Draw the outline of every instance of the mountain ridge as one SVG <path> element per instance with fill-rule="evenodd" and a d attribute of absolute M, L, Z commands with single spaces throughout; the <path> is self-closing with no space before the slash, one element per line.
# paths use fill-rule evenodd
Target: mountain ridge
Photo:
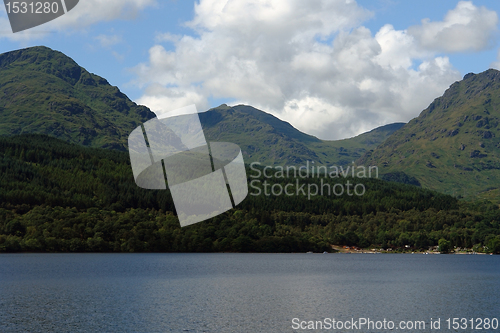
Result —
<path fill-rule="evenodd" d="M 224 104 L 218 107 L 199 113 L 201 123 L 208 141 L 229 141 L 237 144 L 241 147 L 246 163 L 256 162 L 270 166 L 305 165 L 308 161 L 317 165 L 336 165 L 341 166 L 350 165 L 355 160 L 361 157 L 365 151 L 375 147 L 384 140 L 393 132 L 403 126 L 404 123 L 396 123 L 382 126 L 352 138 L 333 141 L 322 140 L 314 136 L 301 132 L 288 123 L 283 121 L 272 115 L 247 105 L 238 105 L 231 107 Z"/>
<path fill-rule="evenodd" d="M 49 134 L 67 141 L 88 146 L 125 150 L 128 134 L 143 122 L 155 117 L 154 113 L 144 106 L 136 105 L 116 87 L 110 85 L 106 79 L 91 73 L 62 53 L 43 46 L 39 46 L 8 52 L 0 55 L 0 135 L 12 135 L 26 133 Z"/>
<path fill-rule="evenodd" d="M 470 196 L 489 190 L 500 187 L 500 100 L 500 71 L 490 69 L 478 74 L 468 73 L 463 79 L 452 84 L 441 97 L 436 98 L 418 117 L 414 118 L 375 149 L 366 153 L 357 163 L 365 165 L 377 165 L 382 173 L 403 172 L 418 179 L 423 186 L 446 193 L 464 196 Z"/>
<path fill-rule="evenodd" d="M 110 85 L 106 79 L 91 73 L 64 54 L 43 46 L 39 46 L 8 52 L 0 55 L 0 135 L 14 135 L 26 133 L 47 134 L 66 141 L 92 147 L 126 150 L 128 134 L 138 126 L 156 115 L 146 107 L 138 105 L 133 102 L 116 87 Z M 242 148 L 247 162 L 259 162 L 270 166 L 285 165 L 303 165 L 308 161 L 313 161 L 318 164 L 348 165 L 381 142 L 395 129 L 375 129 L 365 136 L 337 141 L 324 141 L 296 129 L 290 124 L 262 111 L 247 105 L 238 105 L 231 107 L 224 105 L 200 113 L 200 119 L 208 141 L 229 141 L 239 144 Z"/>

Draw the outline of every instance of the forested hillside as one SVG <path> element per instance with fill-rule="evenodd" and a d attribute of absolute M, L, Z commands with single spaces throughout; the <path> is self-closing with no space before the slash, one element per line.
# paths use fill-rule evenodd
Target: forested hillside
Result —
<path fill-rule="evenodd" d="M 210 220 L 180 229 L 169 191 L 144 190 L 137 187 L 133 180 L 128 154 L 124 152 L 78 146 L 42 135 L 24 135 L 0 139 L 0 252 L 35 251 L 105 251 L 138 252 L 144 251 L 175 252 L 235 251 L 242 252 L 286 252 L 331 251 L 330 244 L 387 247 L 402 247 L 408 245 L 416 249 L 436 245 L 440 239 L 447 239 L 452 245 L 500 252 L 500 212 L 497 206 L 487 202 L 474 204 L 458 202 L 455 198 L 409 185 L 397 184 L 374 179 L 317 177 L 313 178 L 265 178 L 252 168 L 247 169 L 248 182 L 255 181 L 248 196 L 238 207 Z M 257 189 L 265 181 L 271 184 L 297 184 L 306 188 L 312 184 L 363 184 L 367 190 L 363 196 L 335 195 L 311 196 L 310 200 L 301 193 L 290 196 L 266 196 L 263 191 L 256 197 Z"/>

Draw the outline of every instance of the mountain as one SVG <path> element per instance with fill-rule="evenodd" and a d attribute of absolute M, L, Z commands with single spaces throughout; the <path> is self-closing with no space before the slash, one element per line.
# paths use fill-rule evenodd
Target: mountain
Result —
<path fill-rule="evenodd" d="M 445 92 L 443 96 L 436 99 L 417 117 L 397 131 L 376 149 L 365 154 L 357 163 L 363 165 L 378 165 L 381 173 L 390 174 L 405 174 L 416 179 L 425 187 L 454 195 L 469 196 L 482 192 L 500 188 L 500 71 L 491 69 L 479 74 L 466 74 L 462 81 L 453 83 Z"/>
<path fill-rule="evenodd" d="M 142 123 L 156 116 L 148 108 L 135 104 L 116 87 L 110 85 L 106 79 L 90 73 L 64 54 L 46 47 L 41 46 L 23 49 L 6 53 L 0 55 L 0 135 L 13 135 L 25 133 L 48 134 L 66 141 L 87 146 L 125 150 L 129 133 Z"/>
<path fill-rule="evenodd" d="M 126 150 L 128 135 L 139 125 L 156 116 L 147 107 L 137 105 L 129 99 L 116 87 L 112 86 L 103 78 L 90 73 L 64 54 L 46 47 L 33 47 L 6 53 L 0 55 L 0 135 L 9 136 L 28 133 L 47 134 L 65 141 L 93 147 Z M 199 114 L 206 138 L 210 141 L 227 141 L 237 143 L 242 148 L 246 163 L 257 162 L 270 166 L 285 165 L 303 166 L 309 161 L 319 165 L 350 165 L 353 161 L 358 159 L 368 150 L 373 149 L 404 124 L 400 123 L 383 126 L 353 138 L 335 141 L 325 141 L 301 132 L 288 123 L 260 110 L 244 105 L 230 107 L 225 104 Z"/>
<path fill-rule="evenodd" d="M 231 107 L 224 104 L 216 108 L 200 113 L 200 119 L 207 141 L 223 141 L 234 142 L 240 146 L 246 162 L 259 162 L 264 165 L 276 166 L 295 165 L 305 165 L 308 161 L 313 162 L 317 165 L 348 165 L 360 157 L 367 151 L 374 148 L 381 143 L 395 131 L 402 127 L 405 123 L 396 123 L 380 127 L 371 131 L 349 139 L 330 141 L 321 140 L 316 137 L 300 132 L 291 125 L 267 113 L 247 105 L 239 105 Z"/>

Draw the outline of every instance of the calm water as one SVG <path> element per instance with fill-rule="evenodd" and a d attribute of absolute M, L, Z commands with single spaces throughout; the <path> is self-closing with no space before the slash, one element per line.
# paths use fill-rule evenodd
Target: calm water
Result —
<path fill-rule="evenodd" d="M 0 332 L 267 332 L 296 332 L 292 328 L 292 319 L 309 320 L 365 318 L 372 320 L 426 320 L 426 329 L 417 332 L 437 332 L 428 326 L 431 318 L 442 318 L 440 332 L 454 332 L 445 328 L 443 321 L 449 317 L 475 318 L 479 317 L 500 318 L 500 256 L 466 255 L 274 254 L 14 254 L 0 256 Z M 345 330 L 317 330 L 328 332 L 345 332 Z M 387 330 L 368 330 L 375 333 Z M 488 332 L 500 332 L 499 328 Z M 472 332 L 468 329 L 456 332 Z"/>

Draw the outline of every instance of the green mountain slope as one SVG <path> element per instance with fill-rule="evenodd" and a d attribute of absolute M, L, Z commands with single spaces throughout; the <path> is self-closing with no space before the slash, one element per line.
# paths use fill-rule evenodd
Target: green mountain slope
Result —
<path fill-rule="evenodd" d="M 362 181 L 366 188 L 365 195 L 315 195 L 308 200 L 305 194 L 268 196 L 264 192 L 257 194 L 252 186 L 246 199 L 234 209 L 206 221 L 181 229 L 174 213 L 174 206 L 169 190 L 147 190 L 137 187 L 134 181 L 127 152 L 92 148 L 67 143 L 44 135 L 32 134 L 0 138 L 0 252 L 39 251 L 56 252 L 229 252 L 320 252 L 332 250 L 328 244 L 401 248 L 422 249 L 437 245 L 442 237 L 455 246 L 479 249 L 487 244 L 489 252 L 500 252 L 500 211 L 497 206 L 486 203 L 472 204 L 461 202 L 450 196 L 411 186 L 386 182 L 376 179 L 321 179 L 330 184 L 343 184 Z M 246 170 L 250 180 L 266 181 L 277 184 L 295 183 L 296 178 L 254 178 L 255 170 Z M 301 184 L 320 184 L 320 178 L 300 179 Z"/>
<path fill-rule="evenodd" d="M 277 166 L 294 165 L 305 165 L 308 161 L 313 162 L 317 165 L 348 165 L 360 157 L 368 150 L 374 148 L 385 140 L 392 133 L 403 126 L 403 123 L 396 123 L 380 127 L 371 131 L 349 139 L 333 141 L 325 141 L 301 132 L 288 123 L 281 120 L 269 114 L 249 106 L 241 105 L 230 107 L 225 104 L 200 114 L 200 118 L 207 140 L 212 141 L 227 141 L 236 143 L 241 147 L 246 163 L 259 162 L 265 165 Z"/>
<path fill-rule="evenodd" d="M 156 116 L 146 107 L 136 105 L 103 78 L 90 73 L 63 54 L 45 47 L 32 47 L 0 55 L 0 135 L 8 136 L 26 133 L 47 134 L 68 142 L 94 147 L 126 150 L 129 133 L 142 123 Z M 227 141 L 239 144 L 248 163 L 257 161 L 265 165 L 294 165 L 298 166 L 305 165 L 308 161 L 317 165 L 349 165 L 364 154 L 367 150 L 374 148 L 381 143 L 393 132 L 403 125 L 399 123 L 381 127 L 353 138 L 336 141 L 325 141 L 301 132 L 288 123 L 250 106 L 240 105 L 232 107 L 222 105 L 199 115 L 208 141 Z"/>
<path fill-rule="evenodd" d="M 454 83 L 443 95 L 435 100 L 419 116 L 397 131 L 375 150 L 366 154 L 358 163 L 365 165 L 378 165 L 381 173 L 403 172 L 416 178 L 423 186 L 450 194 L 466 196 L 475 196 L 480 192 L 500 187 L 500 104 L 500 71 L 491 69 L 479 74 L 467 74 L 462 81 Z"/>
<path fill-rule="evenodd" d="M 139 106 L 132 102 L 116 87 L 112 86 L 103 78 L 90 73 L 64 54 L 45 47 L 32 47 L 6 53 L 0 55 L 0 135 L 12 135 L 24 133 L 35 133 L 48 134 L 66 141 L 89 146 L 111 148 L 125 150 L 129 133 L 143 122 L 156 116 L 144 106 Z"/>

